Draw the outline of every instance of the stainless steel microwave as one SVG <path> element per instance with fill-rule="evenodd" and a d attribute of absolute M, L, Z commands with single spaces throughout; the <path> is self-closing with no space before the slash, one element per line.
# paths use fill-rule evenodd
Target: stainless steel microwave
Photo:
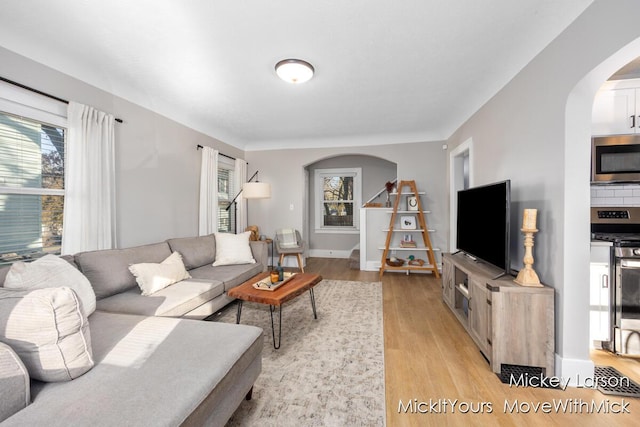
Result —
<path fill-rule="evenodd" d="M 591 177 L 592 183 L 611 183 L 640 182 L 640 135 L 619 135 L 615 136 L 610 136 L 596 137 L 592 138 L 592 154 Z"/>

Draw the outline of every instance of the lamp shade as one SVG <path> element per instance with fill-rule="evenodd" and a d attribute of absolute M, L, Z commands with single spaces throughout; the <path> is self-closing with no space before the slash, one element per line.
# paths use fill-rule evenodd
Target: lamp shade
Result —
<path fill-rule="evenodd" d="M 242 194 L 245 199 L 250 199 L 271 198 L 271 189 L 270 184 L 262 182 L 248 182 L 243 184 Z"/>

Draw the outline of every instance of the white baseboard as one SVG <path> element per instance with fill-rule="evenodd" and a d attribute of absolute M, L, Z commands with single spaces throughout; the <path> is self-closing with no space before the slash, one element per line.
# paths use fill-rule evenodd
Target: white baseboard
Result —
<path fill-rule="evenodd" d="M 572 387 L 585 386 L 585 379 L 588 381 L 592 381 L 594 374 L 594 363 L 590 360 L 574 359 L 564 358 L 556 354 L 555 357 L 555 377 L 562 378 L 563 382 L 568 382 L 568 386 Z"/>
<path fill-rule="evenodd" d="M 333 250 L 313 249 L 309 249 L 309 257 L 326 258 L 349 258 L 351 254 L 351 250 Z"/>
<path fill-rule="evenodd" d="M 363 269 L 361 266 L 361 270 L 368 271 L 379 271 L 381 265 L 381 261 L 373 261 L 367 260 Z"/>

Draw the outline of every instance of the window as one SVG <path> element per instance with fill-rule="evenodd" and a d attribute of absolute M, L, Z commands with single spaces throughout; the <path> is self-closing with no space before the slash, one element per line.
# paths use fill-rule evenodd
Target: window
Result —
<path fill-rule="evenodd" d="M 342 168 L 338 169 L 317 169 L 314 173 L 316 198 L 315 220 L 317 232 L 336 232 L 341 233 L 358 232 L 359 227 L 358 218 L 359 207 L 361 203 L 361 168 Z"/>
<path fill-rule="evenodd" d="M 233 205 L 227 210 L 235 195 L 235 190 L 236 186 L 234 182 L 234 161 L 221 156 L 220 155 L 218 163 L 218 232 L 235 232 L 235 209 Z"/>
<path fill-rule="evenodd" d="M 58 125 L 52 125 L 31 119 L 0 112 L 0 264 L 7 264 L 17 260 L 32 259 L 48 253 L 59 254 L 61 247 L 64 198 L 65 128 Z"/>

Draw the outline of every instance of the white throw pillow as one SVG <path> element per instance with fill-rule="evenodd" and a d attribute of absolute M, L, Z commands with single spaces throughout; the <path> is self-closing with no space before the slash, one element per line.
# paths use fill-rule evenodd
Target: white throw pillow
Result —
<path fill-rule="evenodd" d="M 29 263 L 19 262 L 15 262 L 11 267 L 5 279 L 4 287 L 12 289 L 37 289 L 57 287 L 68 287 L 74 290 L 77 295 L 80 299 L 85 316 L 88 317 L 95 311 L 96 305 L 96 297 L 93 289 L 88 279 L 77 269 L 65 260 L 54 255 L 47 255 Z"/>
<path fill-rule="evenodd" d="M 242 264 L 255 263 L 249 243 L 249 238 L 252 232 L 248 231 L 239 234 L 221 233 L 215 233 L 216 245 L 216 252 L 215 259 L 212 265 L 215 266 Z"/>
<path fill-rule="evenodd" d="M 180 252 L 174 252 L 161 263 L 147 263 L 133 264 L 129 266 L 130 272 L 134 275 L 143 295 L 147 296 L 167 287 L 182 280 L 191 278 L 184 265 Z"/>
<path fill-rule="evenodd" d="M 69 381 L 82 375 L 94 366 L 88 321 L 81 308 L 81 303 L 75 292 L 67 287 L 61 287 L 38 289 L 8 289 L 0 287 L 0 330 L 0 340 L 11 347 L 25 365 L 31 378 L 47 382 Z"/>

